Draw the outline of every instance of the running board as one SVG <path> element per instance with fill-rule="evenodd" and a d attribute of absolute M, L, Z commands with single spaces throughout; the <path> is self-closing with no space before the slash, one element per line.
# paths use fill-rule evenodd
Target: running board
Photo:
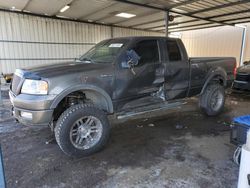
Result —
<path fill-rule="evenodd" d="M 175 102 L 171 103 L 165 102 L 157 105 L 153 105 L 145 107 L 140 107 L 133 109 L 130 110 L 132 111 L 125 111 L 118 114 L 117 115 L 116 117 L 118 120 L 130 118 L 132 117 L 141 115 L 152 112 L 163 110 L 173 109 L 178 108 L 187 103 L 188 102 L 181 101 L 183 102 Z"/>

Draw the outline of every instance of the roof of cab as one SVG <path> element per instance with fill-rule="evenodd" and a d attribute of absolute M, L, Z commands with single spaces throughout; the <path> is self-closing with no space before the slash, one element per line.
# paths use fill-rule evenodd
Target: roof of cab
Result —
<path fill-rule="evenodd" d="M 125 37 L 121 37 L 109 38 L 112 39 L 127 39 L 131 40 L 136 39 L 134 40 L 139 39 L 164 39 L 177 40 L 177 38 L 173 38 L 161 36 L 129 36 Z"/>

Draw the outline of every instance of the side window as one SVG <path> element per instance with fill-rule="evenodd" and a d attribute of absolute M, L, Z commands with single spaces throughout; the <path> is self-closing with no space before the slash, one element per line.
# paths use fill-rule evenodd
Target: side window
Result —
<path fill-rule="evenodd" d="M 137 43 L 134 48 L 133 48 L 140 58 L 139 63 L 139 65 L 142 65 L 148 63 L 152 63 L 159 62 L 159 58 L 158 45 L 157 40 L 146 40 Z"/>
<path fill-rule="evenodd" d="M 168 56 L 170 61 L 178 61 L 182 60 L 182 59 L 179 47 L 178 46 L 176 41 L 166 41 L 167 46 L 167 50 Z"/>

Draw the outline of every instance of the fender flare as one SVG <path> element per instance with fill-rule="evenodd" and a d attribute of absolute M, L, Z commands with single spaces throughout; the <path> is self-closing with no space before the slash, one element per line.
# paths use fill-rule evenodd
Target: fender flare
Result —
<path fill-rule="evenodd" d="M 108 94 L 107 92 L 100 88 L 96 86 L 90 85 L 77 85 L 68 88 L 62 91 L 54 100 L 51 105 L 51 109 L 55 109 L 58 105 L 65 97 L 71 93 L 78 91 L 83 90 L 96 93 L 97 94 L 101 95 L 104 100 L 105 98 L 105 110 L 110 113 L 113 113 L 113 104 L 111 98 Z"/>
<path fill-rule="evenodd" d="M 207 86 L 211 81 L 212 80 L 217 77 L 221 78 L 223 82 L 223 86 L 226 87 L 227 83 L 227 75 L 226 71 L 222 68 L 221 67 L 217 67 L 217 68 L 209 72 L 206 80 L 204 84 L 200 94 L 204 94 L 203 93 L 205 90 Z"/>

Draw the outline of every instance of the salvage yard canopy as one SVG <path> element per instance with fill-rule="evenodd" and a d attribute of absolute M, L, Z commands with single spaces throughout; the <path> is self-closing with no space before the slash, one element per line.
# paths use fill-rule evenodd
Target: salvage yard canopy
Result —
<path fill-rule="evenodd" d="M 169 12 L 171 18 L 169 22 L 168 29 L 169 32 L 176 32 L 215 27 L 225 25 L 233 26 L 236 24 L 250 22 L 250 0 L 0 0 L 0 6 L 2 11 L 12 11 L 24 14 L 29 14 L 60 19 L 100 24 L 102 25 L 115 26 L 126 28 L 130 28 L 149 31 L 161 32 L 165 33 L 165 16 L 166 12 Z"/>

